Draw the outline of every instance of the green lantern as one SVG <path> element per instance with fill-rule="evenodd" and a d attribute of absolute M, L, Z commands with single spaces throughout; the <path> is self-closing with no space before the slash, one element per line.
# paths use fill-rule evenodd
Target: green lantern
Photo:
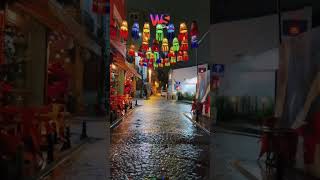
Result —
<path fill-rule="evenodd" d="M 179 42 L 178 38 L 175 37 L 173 40 L 173 46 L 172 44 L 173 50 L 173 51 L 178 52 L 180 48 Z"/>

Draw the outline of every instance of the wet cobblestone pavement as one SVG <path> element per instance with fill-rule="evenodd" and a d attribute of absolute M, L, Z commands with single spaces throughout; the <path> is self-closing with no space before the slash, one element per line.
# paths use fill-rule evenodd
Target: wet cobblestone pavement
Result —
<path fill-rule="evenodd" d="M 112 167 L 111 169 L 112 179 L 146 179 L 154 177 L 160 178 L 164 175 L 170 179 L 208 179 L 208 173 L 210 164 L 209 151 L 209 136 L 192 124 L 182 113 L 185 112 L 190 112 L 191 106 L 186 104 L 180 104 L 165 100 L 160 97 L 154 97 L 149 100 L 141 102 L 142 106 L 138 108 L 117 127 L 112 131 L 111 138 L 112 145 L 111 150 L 111 161 Z"/>

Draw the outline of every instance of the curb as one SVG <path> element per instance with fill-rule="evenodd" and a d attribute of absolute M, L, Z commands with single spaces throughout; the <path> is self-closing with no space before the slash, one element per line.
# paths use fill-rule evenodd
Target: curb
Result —
<path fill-rule="evenodd" d="M 132 112 L 136 110 L 136 108 L 140 107 L 142 105 L 137 105 L 139 106 L 136 106 L 132 109 L 127 112 L 128 113 L 123 116 L 117 119 L 116 122 L 113 123 L 110 127 L 110 129 L 114 129 L 115 128 L 119 125 L 122 120 L 123 122 L 123 119 L 129 116 Z"/>
<path fill-rule="evenodd" d="M 248 179 L 251 180 L 260 180 L 260 178 L 259 178 L 252 174 L 252 173 L 242 166 L 239 160 L 236 160 L 229 163 L 231 163 L 231 167 L 232 166 L 237 170 L 244 176 Z"/>
<path fill-rule="evenodd" d="M 195 121 L 190 117 L 186 114 L 188 113 L 183 113 L 184 116 L 189 119 L 192 123 L 196 124 L 196 126 L 203 130 L 206 134 L 210 136 L 211 135 L 210 131 L 209 131 L 201 125 Z"/>
<path fill-rule="evenodd" d="M 90 138 L 86 138 L 79 144 L 72 148 L 67 152 L 65 153 L 67 154 L 61 157 L 57 160 L 50 164 L 44 169 L 39 172 L 38 175 L 36 175 L 35 179 L 39 180 L 44 178 L 50 174 L 53 170 L 59 166 L 64 162 L 67 160 L 77 152 L 81 150 L 84 146 L 85 145 L 88 143 L 89 139 Z"/>

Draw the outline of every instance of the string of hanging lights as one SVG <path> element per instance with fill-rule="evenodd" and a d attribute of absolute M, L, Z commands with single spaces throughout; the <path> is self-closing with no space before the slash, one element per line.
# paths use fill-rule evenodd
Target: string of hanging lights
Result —
<path fill-rule="evenodd" d="M 149 22 L 145 22 L 141 31 L 139 23 L 134 22 L 131 27 L 131 35 L 132 43 L 128 47 L 127 55 L 130 63 L 135 62 L 133 59 L 137 56 L 141 57 L 140 58 L 139 65 L 154 69 L 159 68 L 172 66 L 179 62 L 185 62 L 189 60 L 189 34 L 191 38 L 191 49 L 198 48 L 198 34 L 199 34 L 197 22 L 193 21 L 191 25 L 190 32 L 188 30 L 187 25 L 184 21 L 180 24 L 179 28 L 178 37 L 175 36 L 175 27 L 173 23 L 163 24 L 159 23 L 155 25 L 155 35 L 153 40 L 150 45 L 151 35 L 151 30 Z M 127 43 L 129 36 L 129 26 L 127 21 L 123 20 L 120 27 L 120 37 L 123 43 Z"/>

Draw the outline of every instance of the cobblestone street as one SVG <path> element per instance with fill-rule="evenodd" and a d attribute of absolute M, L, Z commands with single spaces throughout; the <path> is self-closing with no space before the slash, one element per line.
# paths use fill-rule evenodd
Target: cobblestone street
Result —
<path fill-rule="evenodd" d="M 209 136 L 192 124 L 183 114 L 183 112 L 189 112 L 192 106 L 185 104 L 181 104 L 165 100 L 160 97 L 152 97 L 150 100 L 138 102 L 143 106 L 139 107 L 116 128 L 111 133 L 112 148 L 111 149 L 112 179 L 124 179 L 128 178 L 135 179 L 140 179 L 156 177 L 159 178 L 164 176 L 173 179 L 209 179 L 210 158 L 208 158 L 209 152 Z"/>

